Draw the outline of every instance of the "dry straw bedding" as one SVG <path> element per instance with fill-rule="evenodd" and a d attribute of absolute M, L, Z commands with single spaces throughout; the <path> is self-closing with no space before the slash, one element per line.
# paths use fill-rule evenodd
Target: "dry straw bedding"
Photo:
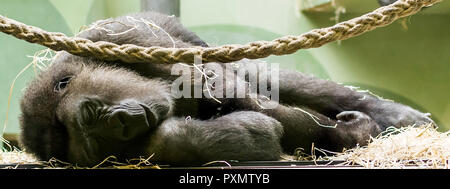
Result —
<path fill-rule="evenodd" d="M 365 147 L 357 147 L 338 155 L 337 158 L 344 159 L 349 163 L 361 165 L 367 168 L 406 168 L 410 167 L 421 168 L 449 168 L 450 150 L 450 131 L 442 133 L 438 131 L 430 125 L 419 127 L 390 128 L 386 131 L 386 135 L 375 138 Z"/>
<path fill-rule="evenodd" d="M 334 161 L 337 160 L 344 161 L 343 165 L 359 165 L 368 168 L 396 168 L 394 169 L 411 168 L 444 169 L 449 169 L 450 149 L 450 131 L 444 132 L 439 132 L 431 124 L 419 127 L 389 128 L 381 135 L 372 139 L 367 146 L 350 149 L 331 157 L 324 157 L 328 160 Z M 19 164 L 35 163 L 39 162 L 32 155 L 19 151 L 15 150 L 11 152 L 0 152 L 0 164 Z M 151 163 L 151 157 L 145 158 L 135 159 L 133 164 L 130 162 L 127 164 L 115 162 L 113 157 L 109 157 L 92 168 L 99 168 L 105 162 L 112 164 L 114 168 L 160 168 Z M 70 168 L 80 168 L 67 164 L 63 167 Z M 51 168 L 52 162 L 45 162 Z M 314 158 L 312 160 L 320 160 L 321 158 Z"/>

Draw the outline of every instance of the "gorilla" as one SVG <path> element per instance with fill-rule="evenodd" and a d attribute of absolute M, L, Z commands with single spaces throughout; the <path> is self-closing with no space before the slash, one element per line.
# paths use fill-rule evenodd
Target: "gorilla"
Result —
<path fill-rule="evenodd" d="M 257 91 L 247 90 L 247 94 L 242 98 L 208 98 L 205 94 L 200 98 L 174 98 L 171 92 L 171 84 L 179 77 L 170 73 L 175 64 L 156 64 L 112 62 L 106 62 L 93 58 L 78 57 L 61 51 L 54 59 L 50 67 L 43 71 L 26 87 L 21 100 L 21 146 L 28 152 L 43 160 L 54 158 L 82 166 L 93 166 L 112 154 L 121 161 L 136 157 L 153 155 L 151 160 L 157 164 L 182 165 L 198 165 L 217 160 L 236 160 L 240 161 L 261 160 L 278 160 L 283 153 L 292 153 L 298 148 L 303 148 L 307 152 L 311 149 L 311 145 L 329 150 L 336 151 L 360 145 L 366 145 L 371 136 L 376 136 L 389 126 L 401 127 L 416 124 L 433 123 L 428 114 L 422 113 L 407 106 L 379 98 L 370 94 L 356 91 L 331 81 L 320 79 L 291 70 L 279 70 L 279 104 L 273 108 L 263 108 L 263 104 L 271 101 Z M 78 37 L 86 38 L 94 41 L 106 41 L 118 44 L 133 44 L 141 46 L 181 47 L 208 46 L 203 40 L 180 24 L 176 18 L 156 13 L 140 13 L 96 22 L 93 27 L 80 33 Z M 238 70 L 252 64 L 257 65 L 257 70 L 249 71 L 242 77 L 235 77 L 213 87 L 239 88 L 246 85 L 255 74 L 259 77 L 269 74 L 258 67 L 265 64 L 259 60 L 242 60 L 235 63 Z M 220 74 L 236 76 L 236 70 L 226 70 Z M 187 87 L 194 87 L 203 84 L 206 80 L 201 80 Z M 206 67 L 216 63 L 206 63 Z M 132 25 L 139 26 L 131 29 Z"/>

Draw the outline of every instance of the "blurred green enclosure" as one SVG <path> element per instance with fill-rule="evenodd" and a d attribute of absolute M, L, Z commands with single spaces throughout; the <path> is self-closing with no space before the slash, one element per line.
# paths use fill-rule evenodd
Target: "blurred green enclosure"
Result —
<path fill-rule="evenodd" d="M 328 44 L 320 48 L 300 51 L 292 55 L 268 57 L 266 61 L 281 63 L 282 68 L 293 69 L 322 78 L 367 89 L 385 98 L 407 104 L 423 111 L 432 113 L 433 118 L 439 123 L 441 131 L 450 129 L 450 102 L 449 98 L 450 88 L 450 19 L 450 1 L 444 1 L 435 6 L 425 9 L 421 13 L 396 22 L 391 25 L 349 40 Z M 336 0 L 339 4 L 320 11 L 312 10 L 302 11 L 305 2 L 314 2 L 318 4 L 329 4 L 332 0 L 181 0 L 180 15 L 181 21 L 211 45 L 217 45 L 235 43 L 244 43 L 257 40 L 269 40 L 286 35 L 297 35 L 315 28 L 330 26 L 336 23 L 336 10 L 346 9 L 345 13 L 338 14 L 338 21 L 346 20 L 360 15 L 378 7 L 377 0 Z M 140 11 L 141 0 L 0 0 L 0 14 L 31 25 L 37 26 L 49 31 L 62 32 L 70 36 L 76 34 L 82 27 L 96 20 Z M 25 42 L 4 34 L 0 34 L 0 88 L 0 120 L 2 126 L 5 120 L 10 86 L 16 76 L 31 60 L 30 56 L 43 47 Z M 21 91 L 34 75 L 33 69 L 29 69 L 17 79 L 13 92 L 6 132 L 19 133 L 18 119 Z"/>

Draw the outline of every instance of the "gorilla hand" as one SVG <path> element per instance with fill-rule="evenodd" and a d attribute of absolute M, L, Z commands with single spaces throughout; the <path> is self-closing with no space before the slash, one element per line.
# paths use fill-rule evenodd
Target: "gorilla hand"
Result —
<path fill-rule="evenodd" d="M 243 161 L 260 160 L 278 160 L 282 151 L 280 144 L 280 139 L 283 134 L 283 127 L 278 121 L 261 113 L 249 111 L 239 111 L 216 118 L 205 120 L 201 120 L 193 119 L 189 120 L 173 117 L 164 121 L 150 137 L 146 154 L 154 154 L 152 161 L 174 165 L 200 165 L 211 161 L 220 160 L 239 160 Z"/>

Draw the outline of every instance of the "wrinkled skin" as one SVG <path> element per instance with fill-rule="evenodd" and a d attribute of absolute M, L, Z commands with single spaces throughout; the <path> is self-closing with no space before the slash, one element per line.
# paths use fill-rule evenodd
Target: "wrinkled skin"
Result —
<path fill-rule="evenodd" d="M 153 154 L 152 161 L 156 163 L 165 163 L 173 165 L 196 165 L 216 160 L 277 160 L 282 153 L 292 153 L 298 146 L 308 151 L 313 143 L 318 147 L 336 151 L 360 145 L 365 145 L 370 137 L 378 135 L 388 126 L 400 127 L 415 124 L 419 125 L 432 122 L 428 115 L 401 104 L 379 99 L 369 94 L 357 92 L 333 82 L 319 79 L 289 70 L 280 70 L 279 75 L 280 104 L 271 110 L 262 108 L 268 102 L 263 96 L 247 89 L 246 98 L 218 98 L 221 104 L 210 98 L 173 98 L 170 90 L 171 84 L 178 76 L 171 75 L 172 65 L 160 64 L 130 64 L 118 62 L 106 63 L 93 59 L 74 56 L 61 51 L 50 67 L 29 84 L 23 95 L 21 102 L 21 143 L 25 150 L 36 155 L 40 159 L 47 160 L 53 157 L 83 166 L 93 166 L 112 154 L 121 161 L 142 156 L 149 156 Z M 193 33 L 187 30 L 173 18 L 157 14 L 146 13 L 131 15 L 136 18 L 140 17 L 153 21 L 172 36 L 176 44 L 159 30 L 155 31 L 156 39 L 145 26 L 121 35 L 106 35 L 105 31 L 94 29 L 83 32 L 78 36 L 96 41 L 102 40 L 120 44 L 132 43 L 138 45 L 171 47 L 208 46 Z M 235 77 L 215 86 L 219 88 L 229 85 L 235 88 L 245 86 L 252 74 L 269 74 L 258 69 L 260 72 L 249 72 L 243 77 Z M 241 69 L 251 65 L 264 66 L 259 60 L 244 60 L 234 63 Z M 115 23 L 104 26 L 118 33 L 128 29 L 123 25 Z M 236 75 L 235 70 L 224 70 L 223 75 Z M 125 18 L 117 18 L 122 23 L 129 23 Z M 195 81 L 190 87 L 203 84 Z M 212 62 L 204 67 L 218 66 Z M 250 94 L 255 95 L 256 99 L 249 98 Z"/>

